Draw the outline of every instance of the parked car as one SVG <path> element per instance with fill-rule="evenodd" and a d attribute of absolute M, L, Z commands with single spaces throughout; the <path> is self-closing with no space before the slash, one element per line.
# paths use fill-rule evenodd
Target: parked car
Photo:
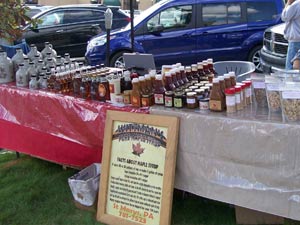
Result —
<path fill-rule="evenodd" d="M 28 9 L 28 11 L 26 11 L 26 15 L 31 18 L 35 15 L 39 13 L 49 9 L 53 7 L 53 6 L 42 5 L 34 4 L 29 4 L 31 5 L 26 5 L 26 6 Z"/>
<path fill-rule="evenodd" d="M 164 0 L 157 3 L 145 11 L 134 20 L 134 30 L 135 36 L 134 49 L 136 52 L 153 54 L 157 68 L 164 64 L 171 64 L 180 62 L 186 65 L 212 57 L 215 61 L 232 60 L 239 60 L 252 61 L 259 69 L 259 53 L 262 46 L 264 30 L 268 27 L 281 22 L 280 17 L 284 4 L 283 0 L 212 0 Z M 130 29 L 130 24 L 127 27 L 118 31 L 112 33 L 110 47 L 110 66 L 123 65 L 123 58 L 122 56 L 124 52 L 131 52 Z M 106 49 L 106 35 L 98 35 L 90 40 L 87 47 L 86 58 L 87 62 L 92 65 L 103 63 L 105 61 Z"/>
<path fill-rule="evenodd" d="M 64 53 L 68 53 L 73 57 L 84 57 L 88 40 L 95 35 L 100 33 L 105 30 L 105 25 L 104 14 L 107 9 L 106 6 L 94 4 L 86 5 L 82 5 L 67 5 L 55 7 L 40 13 L 33 17 L 39 19 L 40 23 L 36 27 L 26 26 L 24 36 L 23 36 L 28 44 L 36 44 L 39 50 L 44 49 L 44 42 L 50 42 L 59 55 L 63 55 Z M 113 22 L 112 29 L 120 28 L 126 26 L 131 19 L 117 7 L 111 7 L 113 14 Z"/>
<path fill-rule="evenodd" d="M 267 73 L 277 71 L 275 70 L 280 70 L 285 68 L 285 64 L 288 46 L 288 42 L 284 37 L 284 31 L 285 25 L 283 22 L 282 24 L 276 25 L 271 27 L 267 29 L 266 30 L 264 34 L 264 43 L 260 53 L 261 57 L 261 64 L 263 71 Z"/>

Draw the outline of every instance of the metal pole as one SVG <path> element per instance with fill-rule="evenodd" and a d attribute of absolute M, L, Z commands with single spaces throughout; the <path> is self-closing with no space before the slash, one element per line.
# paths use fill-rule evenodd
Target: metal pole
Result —
<path fill-rule="evenodd" d="M 133 1 L 135 0 L 130 0 L 130 9 L 131 25 L 131 49 L 133 53 L 134 51 L 134 14 Z"/>
<path fill-rule="evenodd" d="M 109 58 L 110 60 L 110 29 L 106 29 L 107 36 L 105 37 L 107 37 L 106 42 L 106 66 L 109 67 L 110 65 Z"/>

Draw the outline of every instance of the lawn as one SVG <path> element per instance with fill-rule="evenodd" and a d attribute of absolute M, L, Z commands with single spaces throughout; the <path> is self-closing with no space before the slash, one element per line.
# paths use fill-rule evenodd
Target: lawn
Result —
<path fill-rule="evenodd" d="M 95 218 L 95 212 L 79 209 L 75 206 L 71 191 L 68 185 L 67 179 L 79 171 L 69 168 L 65 170 L 59 165 L 21 154 L 21 157 L 17 159 L 15 153 L 0 150 L 0 225 L 98 225 L 102 225 Z M 172 224 L 177 225 L 236 225 L 234 208 L 230 205 L 206 199 L 190 194 L 183 195 L 182 191 L 175 190 L 173 199 L 172 220 Z M 285 225 L 300 225 L 300 222 L 285 219 Z"/>

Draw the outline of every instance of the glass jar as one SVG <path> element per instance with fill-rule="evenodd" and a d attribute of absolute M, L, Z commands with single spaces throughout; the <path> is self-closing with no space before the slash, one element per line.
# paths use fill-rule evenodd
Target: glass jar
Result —
<path fill-rule="evenodd" d="M 197 108 L 198 104 L 197 103 L 197 99 L 196 92 L 189 92 L 187 93 L 186 94 L 186 98 L 187 108 L 192 109 L 193 109 Z"/>
<path fill-rule="evenodd" d="M 202 110 L 208 110 L 209 108 L 209 98 L 202 98 L 204 99 L 200 99 L 199 102 L 199 109 Z"/>
<path fill-rule="evenodd" d="M 238 110 L 238 111 L 243 109 L 243 106 L 241 96 L 242 89 L 241 86 L 237 86 L 237 85 L 233 88 L 235 88 L 235 98 L 236 106 L 236 110 Z"/>
<path fill-rule="evenodd" d="M 232 113 L 236 112 L 236 105 L 235 92 L 235 88 L 227 88 L 226 90 L 225 88 L 226 102 L 226 109 L 227 113 Z"/>
<path fill-rule="evenodd" d="M 184 104 L 184 93 L 182 92 L 175 92 L 174 95 L 173 102 L 174 108 L 183 108 Z"/>
<path fill-rule="evenodd" d="M 174 95 L 173 91 L 166 91 L 165 94 L 165 100 L 164 98 L 165 103 L 165 107 L 173 107 L 173 99 Z"/>

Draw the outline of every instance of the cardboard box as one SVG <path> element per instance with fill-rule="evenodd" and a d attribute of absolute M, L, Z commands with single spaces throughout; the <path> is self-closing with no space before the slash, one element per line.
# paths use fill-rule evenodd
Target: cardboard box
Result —
<path fill-rule="evenodd" d="M 235 206 L 236 223 L 239 224 L 255 225 L 260 224 L 284 224 L 284 218 L 279 216 L 274 215 L 265 213 L 258 211 L 245 208 L 237 206 Z"/>
<path fill-rule="evenodd" d="M 98 163 L 94 163 L 79 172 L 68 179 L 68 182 L 73 195 L 74 199 L 82 205 L 85 206 L 92 206 L 94 203 L 98 194 L 100 177 L 100 164 Z"/>

